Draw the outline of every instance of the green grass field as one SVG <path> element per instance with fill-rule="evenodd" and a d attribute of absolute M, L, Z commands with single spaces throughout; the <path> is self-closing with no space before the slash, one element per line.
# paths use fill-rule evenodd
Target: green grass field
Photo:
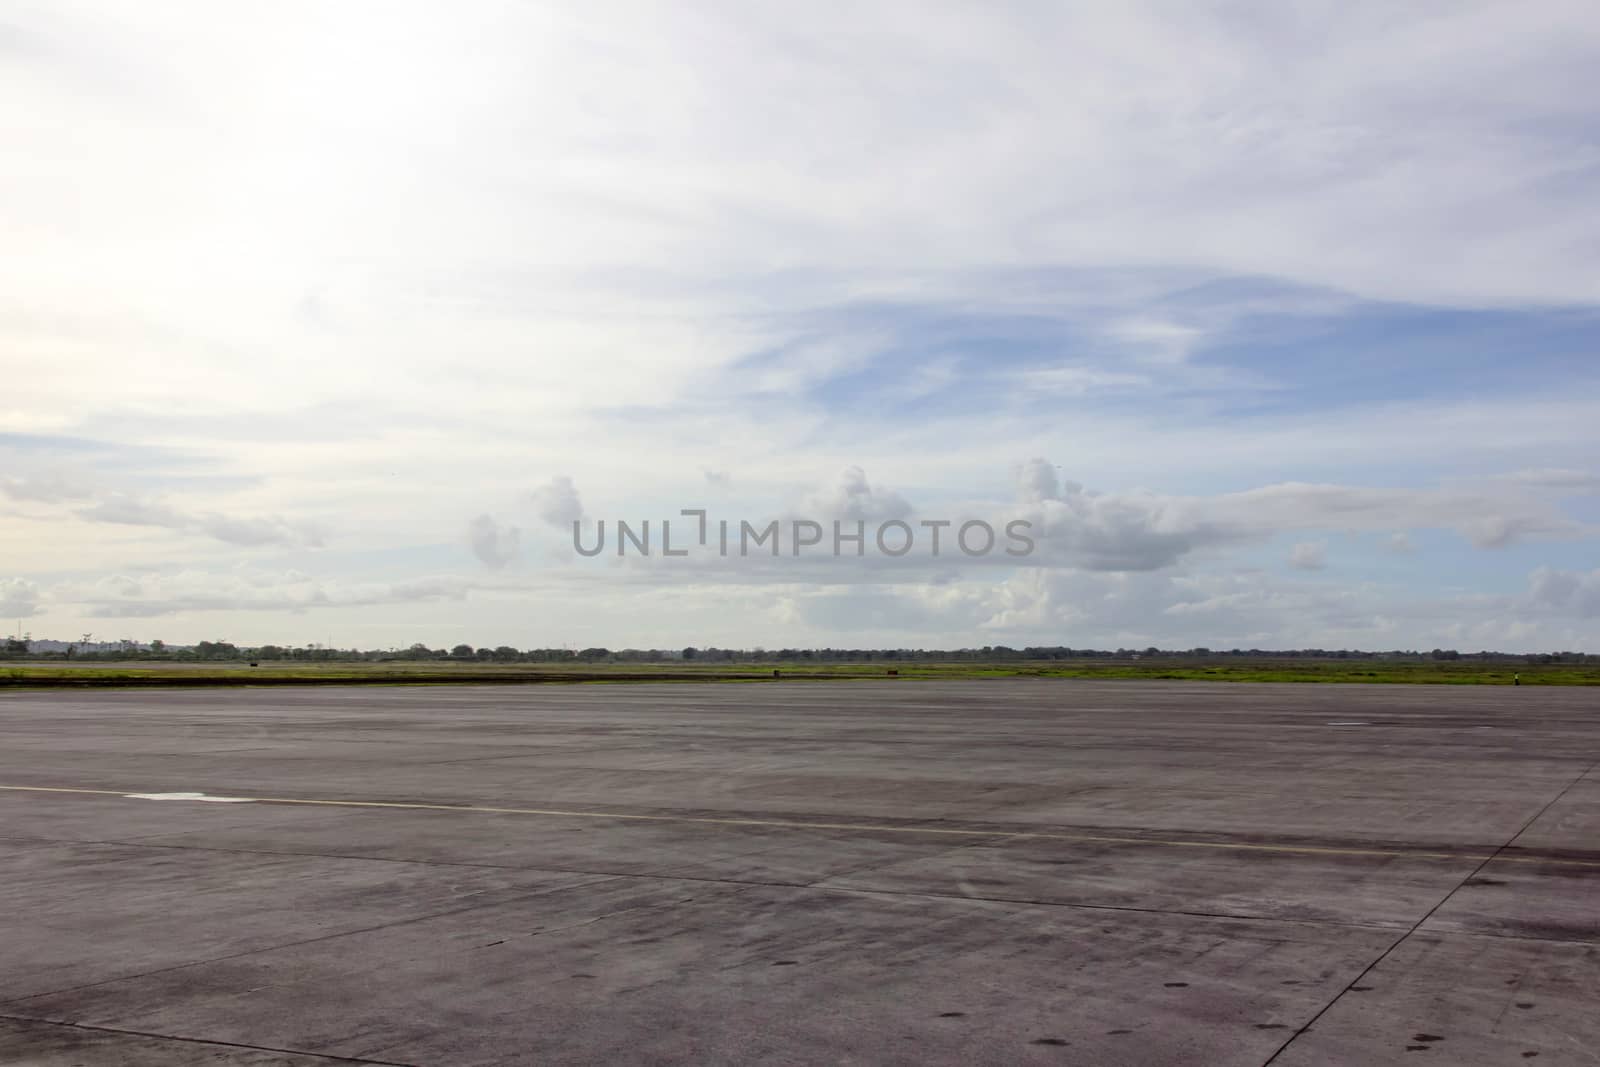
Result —
<path fill-rule="evenodd" d="M 252 668 L 244 663 L 22 663 L 0 666 L 0 688 L 283 685 L 288 684 L 424 684 L 694 682 L 762 682 L 831 679 L 875 679 L 912 678 L 977 679 L 1023 677 L 1114 679 L 1163 679 L 1238 682 L 1375 683 L 1510 685 L 1518 673 L 1523 685 L 1600 685 L 1600 665 L 1530 665 L 1362 660 L 1269 659 L 1231 662 L 1173 659 L 1141 661 L 1051 661 L 872 663 L 773 662 L 765 664 L 631 663 L 537 664 L 415 663 L 272 663 Z"/>

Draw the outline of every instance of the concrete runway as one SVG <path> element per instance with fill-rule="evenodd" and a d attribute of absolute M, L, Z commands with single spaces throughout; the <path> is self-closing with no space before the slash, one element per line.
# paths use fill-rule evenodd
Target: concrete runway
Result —
<path fill-rule="evenodd" d="M 686 1063 L 705 1064 L 1598 1064 L 1600 1049 L 1600 690 L 1052 681 L 883 682 L 0 693 L 0 1065 L 126 1065 Z M 159 798 L 177 792 L 254 800 L 247 804 Z"/>

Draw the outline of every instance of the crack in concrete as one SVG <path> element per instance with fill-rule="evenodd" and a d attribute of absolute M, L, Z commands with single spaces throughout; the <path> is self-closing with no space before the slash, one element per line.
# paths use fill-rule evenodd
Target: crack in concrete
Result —
<path fill-rule="evenodd" d="M 32 1017 L 0 1014 L 0 1020 L 62 1028 L 186 1043 L 265 1052 L 325 1060 L 330 1062 L 366 1065 L 373 1067 L 420 1067 L 420 1065 L 390 1061 L 348 1057 L 301 1050 L 257 1045 L 223 1040 L 85 1024 Z"/>
<path fill-rule="evenodd" d="M 1412 936 L 1458 892 L 1526 832 L 1547 812 L 1600 765 L 1600 760 L 1595 760 L 1569 782 L 1553 797 L 1536 812 L 1508 839 L 1464 877 L 1407 930 L 1372 961 L 1342 989 L 1298 1029 L 1263 1063 L 1262 1067 L 1270 1067 L 1282 1054 L 1370 973 Z"/>

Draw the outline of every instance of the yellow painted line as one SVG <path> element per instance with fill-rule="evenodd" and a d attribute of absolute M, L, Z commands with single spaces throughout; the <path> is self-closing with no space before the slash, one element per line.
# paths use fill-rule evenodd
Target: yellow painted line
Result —
<path fill-rule="evenodd" d="M 1082 843 L 1191 848 L 1297 855 L 1357 856 L 1482 861 L 1489 858 L 1492 852 L 1461 852 L 1259 844 L 1201 840 L 1112 836 L 1044 831 L 1014 831 L 722 817 L 625 813 L 597 811 L 330 799 L 254 796 L 236 798 L 266 804 L 497 814 L 792 829 L 1023 839 L 1055 840 Z M 132 797 L 132 791 L 57 787 L 0 785 L 0 791 L 11 791 Z M 1496 862 L 1600 868 L 1600 861 L 1524 856 L 1498 856 Z"/>

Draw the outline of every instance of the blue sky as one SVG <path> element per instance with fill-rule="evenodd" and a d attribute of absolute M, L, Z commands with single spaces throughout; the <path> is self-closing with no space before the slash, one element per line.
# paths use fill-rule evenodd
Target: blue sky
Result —
<path fill-rule="evenodd" d="M 1233 5 L 879 5 L 835 26 L 822 14 L 709 3 L 682 17 L 656 5 L 162 5 L 159 10 L 73 0 L 0 15 L 0 112 L 11 148 L 0 161 L 0 372 L 0 615 L 37 634 L 375 645 L 1023 645 L 1596 649 L 1600 641 L 1600 278 L 1594 99 L 1600 87 L 1600 21 L 1586 5 L 1313 5 L 1244 12 Z M 1030 520 L 1041 547 L 1028 561 L 828 560 L 784 564 L 574 558 L 569 522 L 670 517 L 690 506 L 733 518 Z"/>

